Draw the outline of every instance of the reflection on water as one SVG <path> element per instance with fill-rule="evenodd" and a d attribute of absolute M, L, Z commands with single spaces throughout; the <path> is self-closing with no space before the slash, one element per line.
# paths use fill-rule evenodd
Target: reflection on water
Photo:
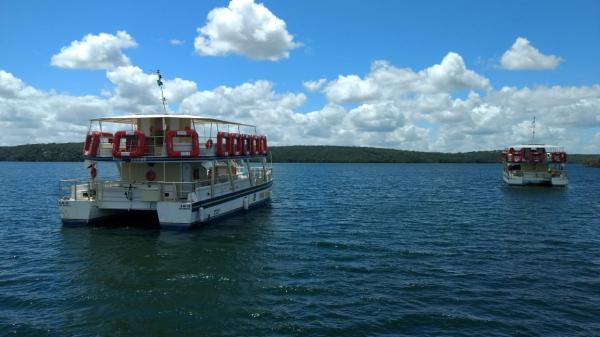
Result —
<path fill-rule="evenodd" d="M 218 229 L 211 226 L 187 232 L 176 232 L 130 228 L 69 228 L 62 231 L 63 255 L 78 257 L 76 273 L 73 277 L 71 286 L 80 287 L 81 295 L 76 306 L 90 308 L 79 315 L 66 315 L 64 319 L 67 326 L 77 327 L 83 317 L 92 322 L 103 322 L 100 332 L 105 334 L 152 331 L 169 335 L 176 331 L 192 333 L 201 324 L 204 332 L 222 326 L 223 315 L 227 316 L 228 311 L 250 310 L 254 305 L 244 302 L 252 299 L 240 295 L 242 291 L 262 286 L 270 281 L 260 277 L 260 271 L 266 267 L 264 234 L 270 221 L 270 207 L 265 207 L 252 216 L 244 215 L 226 220 L 220 224 Z M 140 325 L 124 324 L 133 320 Z"/>

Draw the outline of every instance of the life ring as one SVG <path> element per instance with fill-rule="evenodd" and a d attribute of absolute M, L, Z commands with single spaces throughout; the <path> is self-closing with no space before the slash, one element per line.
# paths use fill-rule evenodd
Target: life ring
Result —
<path fill-rule="evenodd" d="M 194 130 L 189 129 L 185 130 L 168 130 L 165 140 L 167 152 L 168 157 L 196 157 L 200 155 L 198 136 L 197 132 Z M 174 151 L 173 137 L 190 137 L 192 140 L 191 147 L 191 151 Z"/>
<path fill-rule="evenodd" d="M 561 152 L 560 154 L 560 158 L 561 162 L 566 162 L 567 160 L 567 153 L 565 152 Z"/>
<path fill-rule="evenodd" d="M 221 157 L 230 155 L 232 149 L 231 138 L 229 134 L 221 131 L 217 133 L 216 152 L 217 156 Z"/>
<path fill-rule="evenodd" d="M 212 138 L 211 140 L 210 138 L 206 141 L 205 146 L 205 147 L 207 150 L 211 148 L 213 144 Z"/>
<path fill-rule="evenodd" d="M 146 180 L 149 181 L 154 181 L 156 178 L 156 172 L 153 170 L 151 169 L 146 172 Z"/>
<path fill-rule="evenodd" d="M 144 132 L 140 130 L 134 131 L 117 131 L 114 136 L 113 147 L 112 153 L 114 157 L 139 157 L 145 154 L 145 137 Z M 130 145 L 132 149 L 128 152 L 120 149 L 121 138 L 126 138 L 129 137 L 135 137 L 135 143 Z"/>
<path fill-rule="evenodd" d="M 520 162 L 523 160 L 523 152 L 524 151 L 520 150 L 516 152 L 514 152 L 513 158 L 513 162 L 519 163 Z"/>
<path fill-rule="evenodd" d="M 102 137 L 108 138 L 108 143 L 112 143 L 113 139 L 112 133 L 94 131 L 87 134 L 83 150 L 83 155 L 90 157 L 95 157 L 97 153 L 100 143 Z"/>
<path fill-rule="evenodd" d="M 259 153 L 265 155 L 269 152 L 268 151 L 267 137 L 263 135 L 259 137 Z"/>
<path fill-rule="evenodd" d="M 93 165 L 90 169 L 90 175 L 92 179 L 96 178 L 97 174 L 97 170 Z"/>
<path fill-rule="evenodd" d="M 552 162 L 560 162 L 561 158 L 561 154 L 558 152 L 554 152 L 551 154 L 551 158 Z"/>

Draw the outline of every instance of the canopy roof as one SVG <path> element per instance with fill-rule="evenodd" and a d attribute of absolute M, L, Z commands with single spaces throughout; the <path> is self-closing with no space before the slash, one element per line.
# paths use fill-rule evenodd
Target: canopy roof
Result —
<path fill-rule="evenodd" d="M 547 150 L 550 149 L 554 150 L 557 149 L 562 149 L 562 146 L 558 145 L 542 144 L 521 144 L 512 146 L 511 147 L 518 150 L 524 148 L 522 149 L 528 148 L 532 149 L 539 148 L 543 148 Z"/>
<path fill-rule="evenodd" d="M 256 127 L 252 125 L 240 123 L 205 117 L 189 115 L 177 115 L 155 114 L 151 114 L 145 115 L 139 114 L 141 115 L 126 115 L 122 116 L 106 117 L 91 119 L 91 121 L 104 122 L 114 123 L 133 124 L 137 123 L 137 119 L 154 119 L 159 118 L 182 119 L 192 119 L 194 123 L 203 124 L 211 123 L 226 124 L 243 126 L 252 127 Z"/>

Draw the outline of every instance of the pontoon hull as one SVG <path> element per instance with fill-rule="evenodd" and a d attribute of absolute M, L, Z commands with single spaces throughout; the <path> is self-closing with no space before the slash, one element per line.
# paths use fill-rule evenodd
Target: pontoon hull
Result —
<path fill-rule="evenodd" d="M 511 175 L 505 172 L 504 172 L 503 176 L 503 180 L 509 185 L 516 186 L 535 185 L 544 186 L 565 186 L 569 183 L 567 177 L 552 177 L 548 175 L 524 174 L 519 176 Z"/>
<path fill-rule="evenodd" d="M 194 202 L 182 201 L 163 201 L 141 204 L 134 208 L 128 203 L 109 203 L 93 200 L 59 200 L 59 207 L 61 219 L 64 226 L 100 224 L 104 223 L 109 224 L 130 210 L 149 212 L 154 212 L 157 216 L 160 227 L 167 229 L 187 229 L 204 223 L 208 223 L 223 217 L 264 205 L 271 199 L 271 182 L 265 184 L 223 195 L 217 198 Z"/>

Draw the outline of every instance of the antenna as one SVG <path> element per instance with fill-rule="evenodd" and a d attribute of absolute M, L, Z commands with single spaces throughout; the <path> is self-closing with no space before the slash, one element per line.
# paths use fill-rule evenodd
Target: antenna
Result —
<path fill-rule="evenodd" d="M 160 70 L 157 69 L 156 72 L 157 77 L 158 75 L 157 84 L 160 88 L 161 92 L 161 99 L 163 106 L 163 107 L 165 114 L 167 114 L 166 105 L 166 99 L 164 96 L 163 86 L 162 77 Z"/>
<path fill-rule="evenodd" d="M 532 125 L 532 137 L 531 144 L 534 144 L 535 142 L 535 124 L 536 118 L 535 120 L 535 116 L 534 114 Z"/>

